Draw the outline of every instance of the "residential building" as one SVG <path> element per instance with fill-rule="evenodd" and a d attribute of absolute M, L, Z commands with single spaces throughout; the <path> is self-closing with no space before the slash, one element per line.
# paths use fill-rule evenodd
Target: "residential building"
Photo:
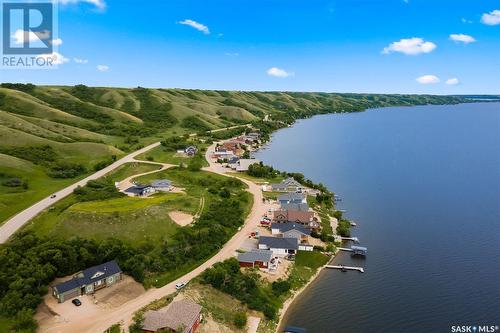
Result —
<path fill-rule="evenodd" d="M 286 204 L 281 204 L 281 209 L 284 210 L 304 211 L 310 211 L 310 208 L 307 203 L 284 203 Z"/>
<path fill-rule="evenodd" d="M 249 166 L 253 164 L 260 163 L 260 161 L 255 159 L 240 159 L 234 164 L 233 165 L 235 170 L 239 172 L 244 172 L 248 170 Z"/>
<path fill-rule="evenodd" d="M 189 146 L 184 149 L 184 153 L 188 156 L 194 156 L 197 152 L 197 147 L 195 146 Z"/>
<path fill-rule="evenodd" d="M 133 196 L 138 196 L 142 197 L 143 196 L 147 196 L 155 192 L 155 188 L 150 185 L 147 185 L 137 184 L 133 186 L 126 189 L 125 192 L 126 193 Z"/>
<path fill-rule="evenodd" d="M 72 298 L 87 294 L 91 294 L 100 289 L 113 285 L 121 280 L 122 271 L 115 260 L 99 265 L 95 266 L 85 269 L 85 270 L 74 275 L 72 279 L 58 284 L 52 287 L 52 294 L 58 301 L 60 303 Z"/>
<path fill-rule="evenodd" d="M 238 260 L 241 267 L 257 267 L 265 269 L 268 269 L 271 261 L 273 253 L 269 250 L 264 250 L 254 249 L 250 251 L 238 254 Z"/>
<path fill-rule="evenodd" d="M 271 187 L 272 191 L 279 192 L 301 192 L 304 190 L 304 186 L 303 186 L 293 178 L 291 177 L 290 177 L 277 184 L 272 184 Z"/>
<path fill-rule="evenodd" d="M 278 197 L 278 201 L 281 205 L 284 204 L 294 204 L 307 203 L 306 197 L 307 198 L 306 194 L 302 193 L 286 193 L 284 194 L 283 194 Z"/>
<path fill-rule="evenodd" d="M 166 307 L 159 310 L 149 310 L 144 313 L 144 319 L 142 325 L 142 330 L 145 332 L 156 332 L 160 330 L 163 332 L 184 333 L 192 333 L 196 331 L 201 321 L 201 306 L 187 299 L 178 300 L 173 302 Z"/>
<path fill-rule="evenodd" d="M 318 222 L 313 210 L 306 211 L 292 210 L 288 209 L 288 210 L 279 209 L 272 212 L 272 218 L 273 222 L 280 223 L 290 222 L 297 223 L 307 226 L 311 228 L 314 228 L 316 224 L 315 222 Z"/>
<path fill-rule="evenodd" d="M 161 179 L 163 180 L 154 180 L 151 184 L 155 191 L 158 191 L 167 192 L 172 190 L 172 183 L 171 181 L 166 179 Z"/>
<path fill-rule="evenodd" d="M 308 243 L 308 237 L 310 234 L 310 229 L 307 228 L 300 224 L 289 222 L 285 223 L 272 223 L 271 228 L 272 235 L 276 235 L 280 236 L 284 238 L 293 238 L 297 239 L 301 243 Z"/>
<path fill-rule="evenodd" d="M 299 248 L 299 244 L 297 239 L 293 238 L 279 238 L 275 237 L 261 236 L 258 243 L 258 248 L 264 250 L 271 250 L 274 256 L 283 257 L 289 254 L 295 254 Z"/>

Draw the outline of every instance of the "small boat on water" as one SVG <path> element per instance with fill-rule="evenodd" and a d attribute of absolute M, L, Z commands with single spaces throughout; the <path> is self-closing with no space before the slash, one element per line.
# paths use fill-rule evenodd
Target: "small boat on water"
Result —
<path fill-rule="evenodd" d="M 347 270 L 343 264 L 341 267 L 341 271 L 343 272 L 347 272 Z"/>
<path fill-rule="evenodd" d="M 350 221 L 350 225 L 353 226 L 357 226 L 357 223 L 353 221 Z"/>

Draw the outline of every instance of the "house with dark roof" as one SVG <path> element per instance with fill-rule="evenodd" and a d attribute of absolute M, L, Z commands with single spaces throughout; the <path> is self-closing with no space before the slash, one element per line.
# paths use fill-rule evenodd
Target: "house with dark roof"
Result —
<path fill-rule="evenodd" d="M 280 206 L 282 210 L 290 210 L 306 212 L 306 211 L 310 211 L 310 208 L 307 203 L 285 203 Z"/>
<path fill-rule="evenodd" d="M 289 254 L 295 254 L 299 248 L 299 243 L 297 239 L 293 238 L 289 238 L 261 236 L 258 243 L 258 248 L 262 250 L 268 250 L 272 251 L 273 255 L 276 256 L 283 257 Z"/>
<path fill-rule="evenodd" d="M 150 185 L 147 185 L 137 184 L 135 185 L 130 187 L 125 190 L 124 192 L 129 195 L 134 196 L 138 196 L 142 197 L 143 196 L 147 196 L 155 192 L 155 188 Z"/>
<path fill-rule="evenodd" d="M 286 193 L 284 194 L 283 194 L 278 197 L 278 201 L 280 205 L 285 204 L 294 204 L 307 203 L 306 196 L 306 194 L 302 193 Z"/>
<path fill-rule="evenodd" d="M 74 275 L 72 279 L 58 284 L 52 287 L 52 295 L 61 303 L 69 299 L 88 294 L 92 294 L 96 291 L 103 288 L 113 285 L 121 280 L 122 272 L 115 260 L 99 265 L 95 266 L 85 269 L 85 270 Z"/>
<path fill-rule="evenodd" d="M 268 269 L 273 255 L 272 251 L 268 250 L 252 249 L 251 251 L 238 254 L 238 260 L 241 267 L 257 267 L 265 269 Z"/>
<path fill-rule="evenodd" d="M 145 332 L 156 332 L 161 330 L 161 332 L 186 333 L 194 333 L 198 327 L 201 321 L 201 306 L 187 299 L 178 300 L 173 302 L 166 307 L 158 310 L 150 310 L 144 313 L 144 319 L 142 323 L 142 330 Z"/>
<path fill-rule="evenodd" d="M 300 224 L 291 222 L 284 223 L 273 223 L 271 226 L 271 231 L 272 235 L 280 236 L 286 238 L 295 238 L 299 240 L 299 243 L 307 243 L 310 233 L 310 229 L 307 228 Z"/>
<path fill-rule="evenodd" d="M 197 147 L 195 146 L 189 146 L 184 149 L 184 153 L 188 156 L 194 156 L 197 152 Z"/>
<path fill-rule="evenodd" d="M 304 186 L 303 186 L 293 178 L 291 177 L 290 177 L 277 184 L 272 184 L 271 187 L 272 191 L 281 192 L 300 192 L 304 190 Z"/>

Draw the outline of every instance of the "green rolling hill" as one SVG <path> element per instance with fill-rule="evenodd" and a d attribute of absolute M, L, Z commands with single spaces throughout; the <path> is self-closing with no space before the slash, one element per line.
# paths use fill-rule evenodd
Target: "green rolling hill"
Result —
<path fill-rule="evenodd" d="M 463 97 L 453 96 L 349 94 L 321 93 L 220 91 L 204 90 L 88 87 L 83 85 L 72 86 L 42 86 L 2 83 L 0 87 L 0 223 L 38 200 L 88 174 L 117 158 L 144 145 L 167 137 L 222 128 L 239 124 L 254 123 L 258 128 L 266 118 L 267 128 L 274 129 L 292 122 L 296 119 L 323 113 L 362 111 L 367 108 L 402 105 L 435 104 L 446 104 L 464 102 Z"/>

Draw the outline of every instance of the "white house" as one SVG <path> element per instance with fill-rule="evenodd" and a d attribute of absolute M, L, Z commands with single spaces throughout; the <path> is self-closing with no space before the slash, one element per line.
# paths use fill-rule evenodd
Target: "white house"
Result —
<path fill-rule="evenodd" d="M 274 256 L 284 257 L 290 254 L 295 254 L 299 248 L 298 240 L 294 238 L 282 238 L 262 236 L 259 239 L 258 248 L 264 250 L 268 250 L 272 251 Z"/>

